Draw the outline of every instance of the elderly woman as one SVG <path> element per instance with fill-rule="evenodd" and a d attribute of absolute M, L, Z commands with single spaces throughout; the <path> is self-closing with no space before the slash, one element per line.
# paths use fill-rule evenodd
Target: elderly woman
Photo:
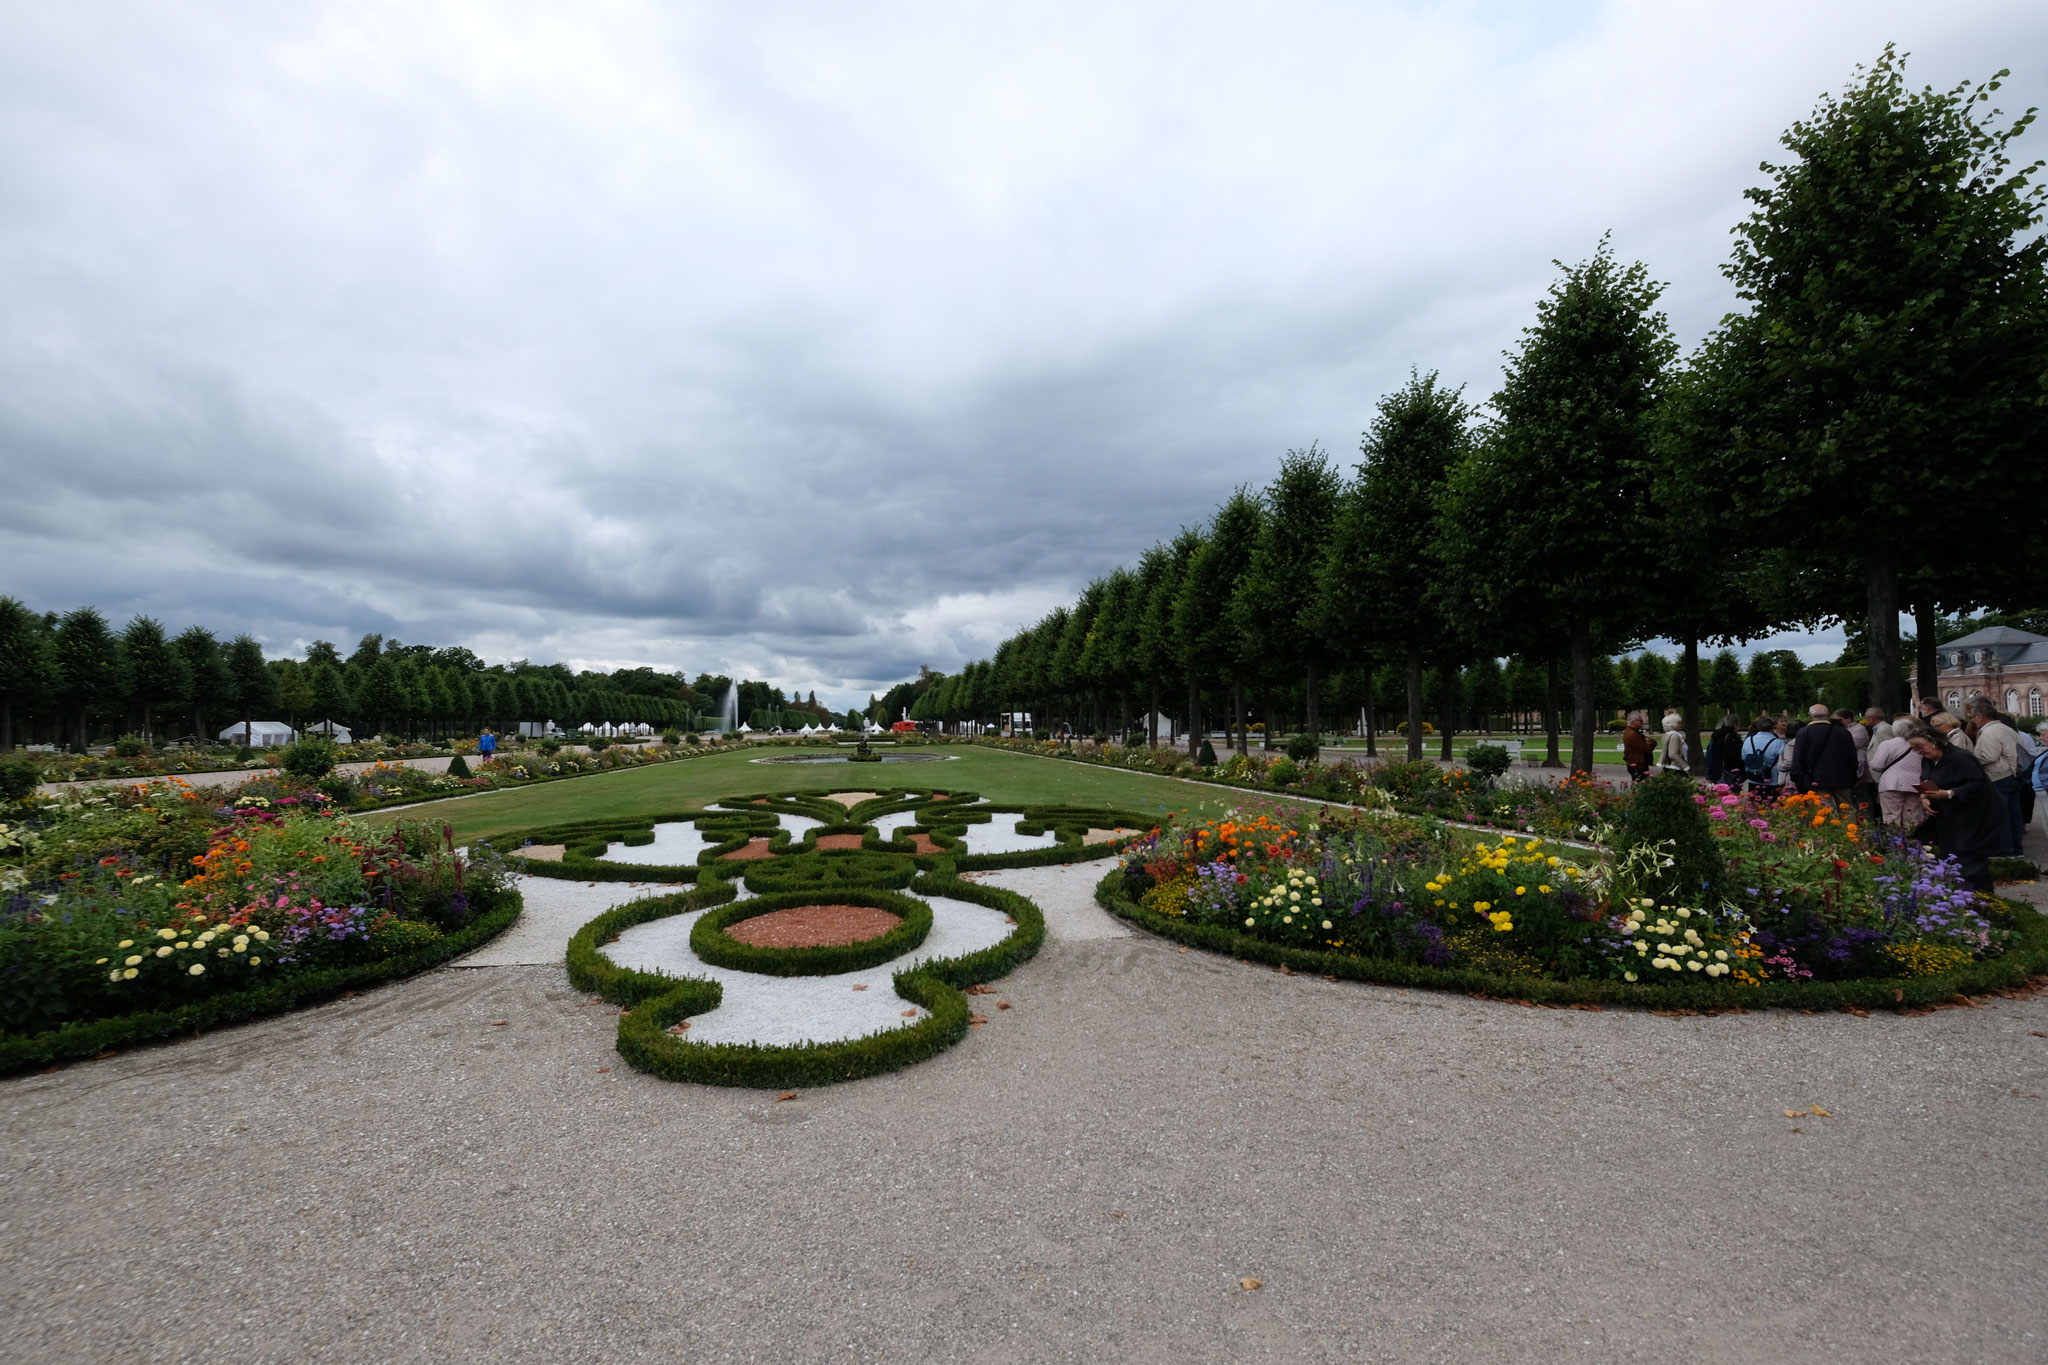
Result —
<path fill-rule="evenodd" d="M 1910 831 L 1928 818 L 1929 812 L 1917 789 L 1922 777 L 1920 757 L 1909 742 L 1913 737 L 1930 737 L 1934 732 L 1921 722 L 1902 717 L 1892 722 L 1893 734 L 1873 745 L 1869 755 L 1869 765 L 1877 781 L 1880 814 L 1884 825 L 1893 830 Z"/>
<path fill-rule="evenodd" d="M 1933 837 L 1943 855 L 1958 858 L 1964 879 L 1977 890 L 1989 894 L 1993 888 L 1988 862 L 2004 846 L 2006 817 L 2003 799 L 1972 754 L 1948 741 L 1946 736 L 1938 733 L 1910 738 L 1908 742 L 1921 759 L 1921 779 L 1916 789 L 1933 811 Z"/>
<path fill-rule="evenodd" d="M 1683 720 L 1677 713 L 1666 714 L 1662 721 L 1662 737 L 1658 753 L 1657 766 L 1660 772 L 1690 773 L 1690 762 L 1686 738 L 1682 732 Z"/>
<path fill-rule="evenodd" d="M 1927 723 L 1942 736 L 1950 747 L 1969 752 L 1974 747 L 1970 736 L 1960 720 L 1954 714 L 1944 711 L 1939 711 L 1930 717 Z"/>
<path fill-rule="evenodd" d="M 1648 717 L 1643 711 L 1629 713 L 1621 738 L 1624 764 L 1632 780 L 1639 782 L 1646 778 L 1656 747 L 1643 731 Z"/>

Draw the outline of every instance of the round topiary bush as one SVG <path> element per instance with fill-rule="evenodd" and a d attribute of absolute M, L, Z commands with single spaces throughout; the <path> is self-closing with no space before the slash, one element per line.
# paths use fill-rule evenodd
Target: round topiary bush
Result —
<path fill-rule="evenodd" d="M 466 779 L 472 777 L 473 775 L 464 757 L 458 753 L 451 761 L 446 773 L 448 777 Z"/>
<path fill-rule="evenodd" d="M 285 747 L 280 756 L 279 766 L 285 772 L 310 782 L 316 781 L 332 771 L 341 754 L 333 740 L 323 735 L 309 735 Z"/>
<path fill-rule="evenodd" d="M 1217 755 L 1210 741 L 1204 739 L 1198 751 L 1197 762 L 1201 767 L 1213 767 L 1217 762 Z"/>
<path fill-rule="evenodd" d="M 0 799 L 11 804 L 23 801 L 36 790 L 41 781 L 41 772 L 34 760 L 19 755 L 0 758 Z"/>
<path fill-rule="evenodd" d="M 1286 756 L 1297 764 L 1305 763 L 1316 759 L 1320 752 L 1320 737 L 1311 733 L 1298 733 L 1289 737 L 1285 747 Z"/>
<path fill-rule="evenodd" d="M 1654 895 L 1677 904 L 1693 906 L 1718 902 L 1724 867 L 1709 821 L 1697 798 L 1697 786 L 1684 774 L 1667 772 L 1638 783 L 1617 822 L 1616 849 L 1621 850 L 1647 845 L 1662 846 L 1674 861 L 1653 879 Z"/>
<path fill-rule="evenodd" d="M 1511 759 L 1506 748 L 1500 744 L 1482 743 L 1472 747 L 1465 757 L 1470 770 L 1485 779 L 1490 786 L 1506 773 L 1510 765 Z"/>
<path fill-rule="evenodd" d="M 601 752 L 611 747 L 612 741 L 605 736 L 599 735 L 591 738 L 588 742 L 588 748 L 593 752 Z"/>

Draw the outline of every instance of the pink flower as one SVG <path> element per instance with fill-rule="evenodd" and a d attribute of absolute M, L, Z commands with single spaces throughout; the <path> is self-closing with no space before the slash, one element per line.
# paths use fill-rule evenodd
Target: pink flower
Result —
<path fill-rule="evenodd" d="M 1719 807 L 1711 807 L 1707 812 L 1711 819 L 1724 820 L 1727 818 L 1727 812 L 1723 809 Z"/>
<path fill-rule="evenodd" d="M 1749 826 L 1757 830 L 1762 831 L 1768 830 L 1769 826 L 1766 820 L 1759 818 L 1752 818 L 1747 822 Z"/>

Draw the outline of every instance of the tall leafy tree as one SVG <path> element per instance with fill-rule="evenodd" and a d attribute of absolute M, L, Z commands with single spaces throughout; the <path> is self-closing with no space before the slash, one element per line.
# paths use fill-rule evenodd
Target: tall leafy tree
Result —
<path fill-rule="evenodd" d="M 1675 348 L 1665 317 L 1654 309 L 1660 291 L 1641 264 L 1620 266 L 1605 238 L 1592 259 L 1567 269 L 1538 306 L 1538 318 L 1509 357 L 1505 384 L 1492 401 L 1494 419 L 1475 452 L 1454 471 L 1447 501 L 1459 556 L 1470 570 L 1460 577 L 1493 616 L 1538 615 L 1564 623 L 1571 652 L 1574 701 L 1571 768 L 1590 775 L 1593 766 L 1595 641 L 1604 633 L 1626 638 L 1643 608 L 1636 577 L 1653 527 L 1644 516 L 1654 464 L 1652 417 Z"/>
<path fill-rule="evenodd" d="M 329 663 L 319 663 L 309 667 L 312 696 L 312 715 L 316 724 L 338 723 L 353 712 L 341 668 Z"/>
<path fill-rule="evenodd" d="M 2048 482 L 2048 246 L 2037 231 L 2047 190 L 2031 178 L 2039 163 L 2015 169 L 2008 148 L 2034 122 L 2033 110 L 2008 123 L 1988 104 L 2005 71 L 1982 86 L 1908 90 L 1903 57 L 1890 46 L 1838 97 L 1829 97 L 1781 138 L 1792 159 L 1763 168 L 1770 181 L 1746 192 L 1755 209 L 1739 226 L 1727 273 L 1750 308 L 1728 319 L 1702 355 L 1729 396 L 1723 474 L 1746 510 L 1820 567 L 1861 565 L 1861 602 L 1841 604 L 1842 615 L 1864 615 L 1872 700 L 1890 710 L 1905 701 L 1897 619 L 1909 589 L 1929 599 L 2029 597 L 2041 591 L 2043 556 L 2016 554 L 1984 529 L 2002 505 L 2038 506 Z M 1901 487 L 1939 490 L 1925 497 L 1898 497 Z"/>
<path fill-rule="evenodd" d="M 98 609 L 83 607 L 62 615 L 54 639 L 58 695 L 74 728 L 74 746 L 82 753 L 89 741 L 89 718 L 92 713 L 118 707 L 124 700 L 127 687 L 126 662 L 119 641 Z"/>
<path fill-rule="evenodd" d="M 236 636 L 226 647 L 223 656 L 232 696 L 234 713 L 241 717 L 243 724 L 243 745 L 251 744 L 254 714 L 276 707 L 280 701 L 276 679 L 266 666 L 261 645 L 253 636 L 245 632 Z"/>
<path fill-rule="evenodd" d="M 193 737 L 200 742 L 210 741 L 214 736 L 208 726 L 208 717 L 218 718 L 230 714 L 234 708 L 232 685 L 219 643 L 210 631 L 195 625 L 183 630 L 171 643 L 178 654 L 190 683 L 186 699 L 191 714 Z"/>
<path fill-rule="evenodd" d="M 1330 635 L 1356 651 L 1377 640 L 1406 660 L 1408 758 L 1422 757 L 1424 654 L 1444 637 L 1440 601 L 1431 584 L 1442 571 L 1443 538 L 1437 521 L 1450 473 L 1469 453 L 1472 408 L 1434 372 L 1412 375 L 1404 386 L 1381 399 L 1361 443 L 1362 459 L 1331 536 L 1331 551 L 1318 569 L 1323 624 Z"/>
<path fill-rule="evenodd" d="M 173 649 L 161 623 L 147 616 L 138 615 L 129 622 L 121 634 L 129 687 L 129 700 L 142 711 L 143 735 L 154 740 L 153 720 L 155 708 L 181 701 L 190 685 L 189 676 L 178 653 Z"/>
<path fill-rule="evenodd" d="M 1191 679 L 1227 682 L 1231 691 L 1232 711 L 1231 723 L 1237 748 L 1246 751 L 1244 688 L 1258 661 L 1232 607 L 1235 593 L 1249 571 L 1254 553 L 1263 533 L 1263 514 L 1259 500 L 1241 485 L 1218 509 L 1190 559 L 1175 601 L 1174 633 Z"/>
<path fill-rule="evenodd" d="M 55 681 L 55 666 L 49 633 L 42 618 L 13 597 L 0 596 L 0 752 L 12 752 L 15 747 L 14 727 L 16 714 L 41 700 Z"/>
<path fill-rule="evenodd" d="M 1263 500 L 1265 512 L 1250 559 L 1232 600 L 1232 619 L 1247 654 L 1301 681 L 1307 730 L 1320 728 L 1318 679 L 1332 659 L 1328 638 L 1320 628 L 1320 573 L 1340 504 L 1342 479 L 1325 454 L 1315 444 L 1304 450 L 1289 450 Z"/>

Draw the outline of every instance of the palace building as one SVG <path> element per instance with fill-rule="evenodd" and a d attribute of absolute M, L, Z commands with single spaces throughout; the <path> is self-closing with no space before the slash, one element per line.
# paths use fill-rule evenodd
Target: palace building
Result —
<path fill-rule="evenodd" d="M 2036 718 L 2048 715 L 2048 637 L 2007 627 L 1987 627 L 1937 647 L 1938 675 L 1934 689 L 1925 688 L 1915 673 L 1915 695 L 1935 695 L 1947 711 L 1960 716 L 1971 698 L 1986 696 L 2009 715 Z"/>

